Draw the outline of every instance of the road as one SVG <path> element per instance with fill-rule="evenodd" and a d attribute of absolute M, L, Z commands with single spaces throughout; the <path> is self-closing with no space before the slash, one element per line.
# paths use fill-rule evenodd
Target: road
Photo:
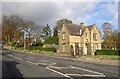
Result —
<path fill-rule="evenodd" d="M 80 79 L 84 77 L 84 79 L 86 78 L 91 79 L 97 78 L 98 79 L 108 78 L 109 79 L 119 79 L 117 78 L 120 74 L 118 72 L 119 68 L 114 66 L 104 65 L 96 64 L 85 62 L 78 61 L 66 59 L 59 58 L 55 57 L 51 57 L 42 55 L 38 55 L 25 53 L 13 51 L 11 50 L 3 49 L 2 52 L 2 78 L 9 77 L 16 77 L 20 78 L 33 77 L 48 78 L 52 79 L 50 78 L 71 79 Z"/>

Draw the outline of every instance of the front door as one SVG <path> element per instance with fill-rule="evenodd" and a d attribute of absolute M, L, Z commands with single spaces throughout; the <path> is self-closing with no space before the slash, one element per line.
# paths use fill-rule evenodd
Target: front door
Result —
<path fill-rule="evenodd" d="M 74 52 L 73 45 L 71 45 L 70 48 L 71 56 L 74 56 Z"/>
<path fill-rule="evenodd" d="M 79 47 L 78 43 L 75 43 L 75 55 L 79 56 Z"/>

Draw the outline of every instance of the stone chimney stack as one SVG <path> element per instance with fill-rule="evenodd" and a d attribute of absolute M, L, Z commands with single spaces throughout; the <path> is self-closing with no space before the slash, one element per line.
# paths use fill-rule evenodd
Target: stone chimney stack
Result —
<path fill-rule="evenodd" d="M 82 27 L 84 27 L 84 22 L 81 22 L 80 25 Z"/>

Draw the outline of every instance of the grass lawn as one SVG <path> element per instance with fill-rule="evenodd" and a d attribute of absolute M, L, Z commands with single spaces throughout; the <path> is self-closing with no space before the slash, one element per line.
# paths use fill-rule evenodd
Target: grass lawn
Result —
<path fill-rule="evenodd" d="M 111 59 L 120 59 L 120 56 L 114 55 L 93 55 L 95 56 L 90 55 L 85 57 L 92 58 L 98 58 Z"/>
<path fill-rule="evenodd" d="M 26 47 L 26 53 L 28 50 L 28 52 L 41 53 L 39 54 L 49 55 L 53 55 L 55 52 L 55 48 L 44 48 L 41 46 L 32 46 L 30 47 Z M 23 50 L 25 48 L 23 47 L 16 47 L 16 49 L 20 49 Z"/>

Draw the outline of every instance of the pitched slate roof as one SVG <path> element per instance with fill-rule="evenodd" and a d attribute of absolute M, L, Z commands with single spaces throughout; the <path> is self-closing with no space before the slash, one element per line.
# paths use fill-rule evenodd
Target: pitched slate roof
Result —
<path fill-rule="evenodd" d="M 87 27 L 90 31 L 91 30 L 93 25 L 88 26 L 84 26 L 82 27 L 81 25 L 77 25 L 72 23 L 68 24 L 64 24 L 70 35 L 72 35 L 79 36 L 80 34 L 80 29 L 82 29 L 82 35 L 84 31 Z"/>

